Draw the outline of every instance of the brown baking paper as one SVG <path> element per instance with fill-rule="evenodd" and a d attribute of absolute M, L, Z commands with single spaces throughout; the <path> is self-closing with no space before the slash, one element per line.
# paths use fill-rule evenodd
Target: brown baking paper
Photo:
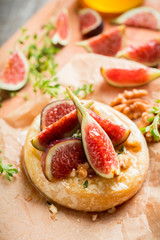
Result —
<path fill-rule="evenodd" d="M 57 221 L 52 220 L 48 208 L 46 201 L 33 187 L 28 180 L 23 170 L 22 162 L 23 160 L 23 146 L 28 127 L 35 115 L 39 113 L 48 101 L 44 96 L 38 95 L 38 97 L 21 104 L 14 111 L 12 107 L 12 102 L 18 102 L 19 98 L 11 100 L 5 106 L 11 111 L 0 118 L 0 149 L 2 150 L 1 157 L 5 163 L 11 163 L 19 169 L 19 173 L 9 183 L 4 175 L 0 176 L 0 240 L 76 240 L 116 240 L 138 240 L 142 239 L 149 240 L 156 240 L 160 239 L 160 149 L 160 143 L 149 144 L 150 160 L 150 164 L 148 173 L 145 181 L 139 192 L 132 198 L 120 206 L 116 207 L 116 213 L 110 214 L 106 211 L 101 213 L 97 213 L 97 218 L 95 222 L 92 221 L 92 213 L 77 212 L 55 204 L 58 209 Z M 58 74 L 59 80 L 62 84 L 67 85 L 80 86 L 85 83 L 93 83 L 95 92 L 89 97 L 107 104 L 119 93 L 124 90 L 115 88 L 108 85 L 102 78 L 99 71 L 100 67 L 112 67 L 117 66 L 122 67 L 137 68 L 139 64 L 124 60 L 114 59 L 92 54 L 81 54 L 73 58 Z M 151 83 L 145 87 L 149 93 L 147 98 L 151 103 L 160 96 L 160 79 Z"/>

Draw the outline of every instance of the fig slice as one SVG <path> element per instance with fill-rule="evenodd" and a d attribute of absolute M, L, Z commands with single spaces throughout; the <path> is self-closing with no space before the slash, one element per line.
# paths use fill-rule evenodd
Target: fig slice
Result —
<path fill-rule="evenodd" d="M 42 154 L 41 161 L 42 169 L 45 176 L 49 181 L 51 181 L 55 179 L 60 179 L 68 177 L 72 170 L 73 169 L 77 169 L 78 165 L 87 161 L 85 155 L 83 148 L 82 141 L 78 139 L 70 138 L 67 139 L 65 139 L 54 142 L 50 145 L 47 148 Z"/>
<path fill-rule="evenodd" d="M 123 25 L 101 34 L 95 37 L 93 37 L 87 40 L 78 42 L 76 44 L 77 46 L 81 46 L 85 48 L 88 52 L 99 54 L 107 56 L 115 56 L 117 52 L 121 50 L 124 47 L 125 43 L 125 26 Z"/>
<path fill-rule="evenodd" d="M 76 108 L 71 100 L 58 100 L 53 102 L 52 102 L 46 105 L 43 109 L 41 113 L 41 121 L 40 128 L 41 126 L 41 131 L 45 129 L 47 127 L 53 123 L 57 121 L 65 115 L 69 113 Z"/>
<path fill-rule="evenodd" d="M 148 42 L 142 45 L 138 46 L 131 46 L 133 45 L 128 46 L 121 51 L 118 52 L 116 56 L 116 57 L 121 58 L 121 57 L 124 58 L 131 60 L 136 61 L 143 64 L 147 66 L 157 66 L 160 61 L 160 39 L 154 39 L 156 40 L 151 40 Z"/>
<path fill-rule="evenodd" d="M 160 28 L 160 13 L 156 10 L 152 8 L 148 7 L 137 7 L 139 8 L 135 8 L 124 13 L 117 18 L 112 20 L 111 23 L 118 24 L 124 24 L 128 26 L 138 27 L 142 27 L 146 28 L 159 30 Z"/>
<path fill-rule="evenodd" d="M 115 151 L 111 141 L 107 134 L 101 127 L 89 114 L 85 109 L 76 96 L 71 92 L 69 88 L 67 88 L 68 95 L 69 95 L 71 99 L 74 103 L 77 109 L 78 115 L 80 111 L 81 117 L 81 122 L 80 120 L 81 127 L 82 141 L 84 149 L 85 154 L 89 163 L 96 173 L 102 177 L 107 178 L 112 178 L 115 176 L 119 175 L 120 170 L 119 169 L 119 162 Z"/>
<path fill-rule="evenodd" d="M 10 57 L 8 62 L 4 69 L 0 74 L 0 89 L 11 91 L 16 91 L 22 88 L 26 84 L 28 77 L 28 69 L 29 69 L 27 60 L 23 53 L 19 50 L 17 50 L 13 52 L 13 53 Z"/>
<path fill-rule="evenodd" d="M 57 45 L 64 46 L 68 45 L 69 42 L 71 37 L 71 32 L 69 24 L 68 14 L 68 10 L 67 9 L 63 9 L 58 18 L 57 23 L 57 24 L 54 35 L 53 34 L 52 40 L 53 44 Z"/>
<path fill-rule="evenodd" d="M 103 21 L 99 13 L 92 9 L 88 8 L 84 8 L 79 11 L 80 24 L 80 28 L 81 34 L 85 37 L 92 37 L 101 33 L 103 29 Z"/>
<path fill-rule="evenodd" d="M 32 145 L 37 149 L 41 151 L 45 150 L 45 149 L 52 141 L 67 137 L 69 137 L 73 135 L 79 127 L 78 121 L 77 119 L 76 110 L 74 110 L 65 115 L 57 121 L 52 123 L 52 124 L 47 127 L 31 140 Z M 85 104 L 86 109 L 87 108 L 88 108 L 94 103 L 91 101 Z"/>
<path fill-rule="evenodd" d="M 116 146 L 121 144 L 126 141 L 130 134 L 130 130 L 125 124 L 119 123 L 114 123 L 111 121 L 110 120 L 98 115 L 98 113 L 94 108 L 94 106 L 91 106 L 92 110 L 90 109 L 87 110 L 91 117 L 95 119 L 94 120 L 98 121 L 97 122 L 103 129 L 108 135 L 111 140 L 113 145 Z"/>
<path fill-rule="evenodd" d="M 160 70 L 152 68 L 144 67 L 140 67 L 142 68 L 132 69 L 127 69 L 113 68 L 107 69 L 101 68 L 101 73 L 105 80 L 111 85 L 117 87 L 136 87 L 144 85 L 157 78 L 160 77 Z"/>

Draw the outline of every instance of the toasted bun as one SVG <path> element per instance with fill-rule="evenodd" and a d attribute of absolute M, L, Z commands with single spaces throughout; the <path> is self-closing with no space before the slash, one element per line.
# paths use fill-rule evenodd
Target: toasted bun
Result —
<path fill-rule="evenodd" d="M 58 180 L 51 182 L 48 181 L 43 174 L 41 166 L 41 152 L 34 148 L 31 143 L 31 139 L 39 132 L 40 124 L 40 116 L 37 116 L 33 122 L 28 132 L 24 148 L 24 166 L 27 174 L 32 183 L 48 200 L 56 202 L 62 205 L 76 210 L 89 211 L 103 211 L 113 207 L 124 202 L 133 196 L 140 188 L 145 178 L 148 169 L 149 161 L 148 147 L 147 146 L 144 138 L 140 131 L 132 121 L 122 114 L 110 107 L 96 101 L 93 106 L 104 116 L 108 117 L 114 121 L 121 121 L 130 127 L 131 133 L 127 141 L 128 147 L 131 142 L 131 146 L 135 142 L 139 146 L 136 151 L 131 148 L 128 150 L 131 157 L 131 165 L 126 170 L 122 171 L 119 176 L 113 179 L 107 179 L 97 176 L 90 178 L 88 187 L 84 189 L 83 186 L 85 179 L 81 179 L 77 177 L 70 177 L 66 179 Z"/>

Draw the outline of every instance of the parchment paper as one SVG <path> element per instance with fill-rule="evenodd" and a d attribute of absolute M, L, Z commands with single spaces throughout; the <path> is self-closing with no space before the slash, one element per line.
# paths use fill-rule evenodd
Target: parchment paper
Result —
<path fill-rule="evenodd" d="M 34 117 L 44 106 L 49 100 L 40 95 L 35 98 L 23 103 L 14 110 L 10 101 L 10 112 L 2 116 L 0 120 L 0 149 L 3 151 L 1 155 L 5 163 L 11 163 L 19 169 L 19 173 L 9 183 L 4 176 L 0 176 L 0 240 L 90 240 L 138 240 L 142 239 L 149 240 L 160 240 L 160 157 L 160 143 L 149 144 L 150 160 L 150 165 L 147 177 L 140 191 L 131 199 L 116 208 L 116 212 L 112 214 L 105 212 L 99 213 L 95 223 L 91 220 L 93 213 L 89 213 L 77 212 L 57 205 L 58 211 L 57 221 L 53 221 L 50 216 L 46 201 L 32 186 L 25 175 L 22 164 L 23 156 L 23 146 L 28 127 Z M 117 93 L 124 90 L 111 87 L 101 77 L 99 71 L 100 66 L 107 67 L 113 66 L 132 67 L 138 67 L 139 65 L 135 63 L 123 60 L 109 58 L 92 54 L 78 55 L 61 70 L 58 75 L 60 82 L 65 85 L 72 83 L 72 85 L 77 86 L 87 83 L 91 83 L 95 84 L 95 92 L 89 97 L 108 104 Z M 152 102 L 159 97 L 160 91 L 160 79 L 151 83 L 145 87 L 149 92 L 147 99 Z M 19 101 L 18 97 L 13 102 Z"/>

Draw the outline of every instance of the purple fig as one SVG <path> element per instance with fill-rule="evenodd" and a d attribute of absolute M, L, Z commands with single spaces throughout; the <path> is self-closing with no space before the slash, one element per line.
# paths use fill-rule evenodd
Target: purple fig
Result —
<path fill-rule="evenodd" d="M 86 37 L 92 37 L 101 33 L 103 29 L 103 21 L 99 13 L 92 9 L 88 8 L 84 8 L 79 11 L 80 25 L 80 30 L 83 36 Z"/>

